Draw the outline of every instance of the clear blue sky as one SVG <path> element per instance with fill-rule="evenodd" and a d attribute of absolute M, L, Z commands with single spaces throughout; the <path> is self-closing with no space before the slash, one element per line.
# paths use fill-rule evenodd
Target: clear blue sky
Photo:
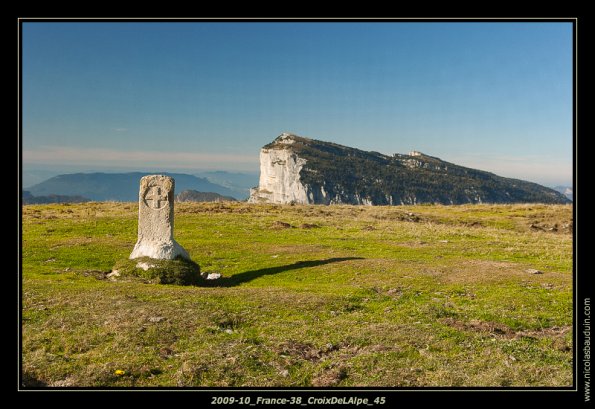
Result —
<path fill-rule="evenodd" d="M 221 23 L 47 23 L 27 22 L 23 24 L 23 147 L 24 169 L 52 166 L 77 167 L 81 170 L 114 169 L 213 169 L 258 171 L 258 149 L 284 131 L 383 153 L 405 153 L 414 149 L 456 163 L 550 185 L 571 183 L 572 167 L 572 27 L 570 23 Z"/>

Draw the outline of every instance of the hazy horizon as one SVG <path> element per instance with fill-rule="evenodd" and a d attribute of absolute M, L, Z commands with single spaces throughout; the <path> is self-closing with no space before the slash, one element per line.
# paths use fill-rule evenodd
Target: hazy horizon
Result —
<path fill-rule="evenodd" d="M 27 188 L 48 178 L 59 174 L 80 173 L 93 173 L 97 172 L 112 173 L 139 172 L 158 172 L 179 173 L 196 174 L 214 172 L 220 172 L 237 173 L 255 175 L 260 175 L 258 160 L 253 168 L 249 169 L 208 168 L 176 167 L 158 166 L 138 166 L 134 165 L 126 166 L 90 166 L 79 164 L 71 164 L 67 166 L 55 164 L 41 164 L 37 165 L 23 166 L 23 188 Z M 472 158 L 467 163 L 455 162 L 441 157 L 440 159 L 463 166 L 494 173 L 501 176 L 517 179 L 525 180 L 543 185 L 548 187 L 563 186 L 573 187 L 572 179 L 556 178 L 547 178 L 525 179 L 515 176 L 514 167 L 511 167 L 509 174 L 503 174 L 487 168 L 480 163 L 474 164 Z M 36 173 L 51 174 L 47 177 L 35 177 L 30 174 Z M 431 152 L 423 152 L 435 157 Z M 405 154 L 408 152 L 392 152 Z M 499 160 L 494 157 L 494 161 Z M 380 153 L 390 154 L 385 152 Z"/>

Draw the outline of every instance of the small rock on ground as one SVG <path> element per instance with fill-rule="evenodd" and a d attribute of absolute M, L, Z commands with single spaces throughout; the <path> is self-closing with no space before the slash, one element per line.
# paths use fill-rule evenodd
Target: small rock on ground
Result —
<path fill-rule="evenodd" d="M 140 268 L 144 270 L 145 271 L 149 270 L 151 268 L 155 267 L 155 265 L 145 262 L 139 262 L 136 264 L 136 268 Z"/>

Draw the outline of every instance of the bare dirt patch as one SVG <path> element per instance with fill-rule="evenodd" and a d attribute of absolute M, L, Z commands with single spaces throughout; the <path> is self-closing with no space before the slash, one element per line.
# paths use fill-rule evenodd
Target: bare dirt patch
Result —
<path fill-rule="evenodd" d="M 289 341 L 282 344 L 275 348 L 276 352 L 283 356 L 288 356 L 299 360 L 318 361 L 322 359 L 331 349 L 326 350 L 317 348 L 313 345 L 309 343 L 303 343 L 296 341 Z"/>
<path fill-rule="evenodd" d="M 317 387 L 324 387 L 335 386 L 339 384 L 343 380 L 347 378 L 347 369 L 344 367 L 339 367 L 337 368 L 331 368 L 314 377 L 312 380 L 312 386 Z"/>
<path fill-rule="evenodd" d="M 289 223 L 278 220 L 271 224 L 270 228 L 274 230 L 280 230 L 293 228 L 293 226 Z"/>
<path fill-rule="evenodd" d="M 503 324 L 483 321 L 479 320 L 470 320 L 469 322 L 465 322 L 452 318 L 445 318 L 440 321 L 449 326 L 459 330 L 469 331 L 483 333 L 496 337 L 511 339 L 523 337 L 539 338 L 542 337 L 560 337 L 572 329 L 572 326 L 555 327 L 545 328 L 538 330 L 528 330 L 516 331 Z"/>
<path fill-rule="evenodd" d="M 380 220 L 402 221 L 409 222 L 421 222 L 427 219 L 411 212 L 408 212 L 400 210 L 397 210 L 393 208 L 384 207 L 372 215 L 373 218 Z"/>
<path fill-rule="evenodd" d="M 311 229 L 320 228 L 321 226 L 317 224 L 308 223 L 304 223 L 300 225 L 301 230 L 302 229 Z"/>

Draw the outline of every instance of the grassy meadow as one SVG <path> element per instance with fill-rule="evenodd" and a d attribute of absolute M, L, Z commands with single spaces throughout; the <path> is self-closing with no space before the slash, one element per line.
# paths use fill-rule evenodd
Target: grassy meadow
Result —
<path fill-rule="evenodd" d="M 117 261 L 129 255 L 136 241 L 137 205 L 130 203 L 24 205 L 22 232 L 22 368 L 24 386 L 66 386 L 137 387 L 145 386 L 270 387 L 310 386 L 323 387 L 384 386 L 398 387 L 463 386 L 570 386 L 572 382 L 572 206 L 560 205 L 487 205 L 391 207 L 252 205 L 244 203 L 176 203 L 175 237 L 205 272 L 219 272 L 224 277 L 195 287 L 108 281 L 105 276 Z"/>

